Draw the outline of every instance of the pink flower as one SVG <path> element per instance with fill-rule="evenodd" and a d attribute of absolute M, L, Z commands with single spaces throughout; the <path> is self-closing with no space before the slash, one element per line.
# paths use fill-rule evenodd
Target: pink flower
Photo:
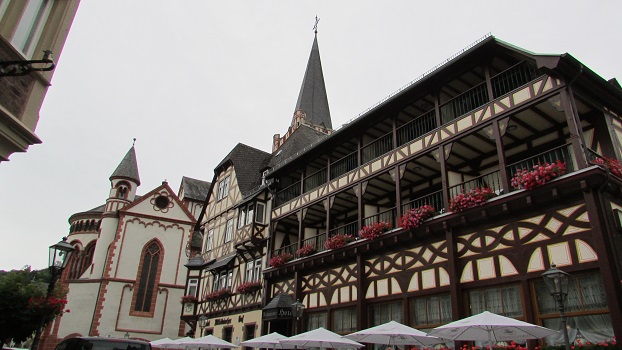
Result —
<path fill-rule="evenodd" d="M 414 229 L 419 226 L 427 219 L 432 216 L 435 212 L 435 208 L 432 206 L 427 204 L 420 207 L 411 209 L 409 210 L 399 219 L 398 224 L 399 227 L 410 230 Z"/>
<path fill-rule="evenodd" d="M 391 229 L 391 225 L 386 222 L 378 222 L 368 226 L 364 226 L 358 233 L 359 237 L 363 239 L 368 238 L 373 239 L 380 236 L 385 232 Z"/>
<path fill-rule="evenodd" d="M 338 234 L 331 237 L 327 238 L 324 245 L 326 249 L 334 249 L 339 248 L 353 241 L 354 241 L 354 237 L 351 235 Z"/>
<path fill-rule="evenodd" d="M 488 199 L 492 198 L 496 195 L 491 188 L 477 188 L 474 190 L 472 190 L 467 193 L 461 193 L 456 196 L 450 200 L 449 206 L 449 210 L 453 212 L 458 212 L 470 208 L 483 205 L 488 201 Z"/>

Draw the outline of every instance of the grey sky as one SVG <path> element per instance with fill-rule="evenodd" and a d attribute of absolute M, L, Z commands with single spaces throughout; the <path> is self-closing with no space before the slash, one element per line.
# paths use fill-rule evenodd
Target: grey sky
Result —
<path fill-rule="evenodd" d="M 36 132 L 44 144 L 30 147 L 29 152 L 12 155 L 10 162 L 0 164 L 0 179 L 3 194 L 0 203 L 0 269 L 12 269 L 30 265 L 37 269 L 47 267 L 47 247 L 68 234 L 68 216 L 103 204 L 109 192 L 109 177 L 137 137 L 136 148 L 141 181 L 138 193 L 143 195 L 166 179 L 176 192 L 182 175 L 211 181 L 214 168 L 238 141 L 269 152 L 273 134 L 287 132 L 313 40 L 314 16 L 320 16 L 318 40 L 333 123 L 335 129 L 489 32 L 495 37 L 536 53 L 569 53 L 606 79 L 622 77 L 622 31 L 618 24 L 622 8 L 622 1 L 427 1 L 373 1 L 250 1 L 82 0 L 45 102 Z"/>

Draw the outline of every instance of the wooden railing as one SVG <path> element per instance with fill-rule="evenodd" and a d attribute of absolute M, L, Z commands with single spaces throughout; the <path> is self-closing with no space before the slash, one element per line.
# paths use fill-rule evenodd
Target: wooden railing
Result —
<path fill-rule="evenodd" d="M 301 191 L 300 186 L 300 180 L 275 194 L 275 206 L 279 206 L 301 195 Z"/>
<path fill-rule="evenodd" d="M 416 139 L 425 134 L 432 131 L 438 127 L 436 122 L 435 111 L 431 109 L 430 111 L 403 125 L 397 129 L 397 146 L 403 145 L 411 141 Z"/>
<path fill-rule="evenodd" d="M 389 152 L 393 149 L 392 140 L 392 133 L 388 133 L 373 141 L 361 149 L 362 165 L 380 156 Z"/>
<path fill-rule="evenodd" d="M 378 222 L 385 222 L 390 224 L 395 229 L 397 221 L 396 218 L 396 209 L 397 208 L 393 207 L 370 216 L 363 218 L 362 223 L 363 221 L 363 226 L 368 226 Z"/>
<path fill-rule="evenodd" d="M 540 74 L 538 71 L 536 66 L 527 62 L 520 62 L 491 78 L 492 90 L 495 98 L 501 97 L 509 92 L 522 86 L 537 78 Z"/>
<path fill-rule="evenodd" d="M 325 248 L 324 244 L 328 235 L 324 232 L 320 234 L 303 240 L 302 243 L 301 247 L 303 247 L 306 245 L 310 245 L 314 247 L 317 253 L 325 250 Z"/>
<path fill-rule="evenodd" d="M 274 250 L 271 256 L 273 256 L 273 257 L 284 253 L 288 253 L 292 255 L 293 256 L 295 256 L 296 250 L 298 249 L 298 245 L 297 243 L 293 243 L 293 244 L 288 245 Z"/>
<path fill-rule="evenodd" d="M 497 194 L 501 194 L 503 190 L 501 179 L 499 171 L 494 171 L 488 173 L 450 187 L 449 188 L 449 197 L 453 198 L 461 193 L 466 193 L 477 188 L 490 188 Z"/>
<path fill-rule="evenodd" d="M 429 205 L 433 206 L 437 213 L 444 213 L 445 209 L 442 192 L 440 189 L 439 191 L 417 198 L 411 201 L 407 202 L 402 205 L 402 214 L 409 210 L 420 207 L 424 205 Z"/>
<path fill-rule="evenodd" d="M 522 169 L 531 170 L 535 164 L 553 163 L 559 160 L 565 162 L 567 173 L 575 171 L 570 149 L 570 144 L 566 144 L 547 151 L 525 159 L 507 166 L 508 177 L 512 178 L 518 169 Z"/>
<path fill-rule="evenodd" d="M 334 179 L 348 172 L 357 168 L 358 166 L 357 156 L 357 152 L 355 151 L 343 157 L 331 164 L 330 169 L 330 179 Z"/>
<path fill-rule="evenodd" d="M 490 100 L 487 89 L 486 82 L 484 82 L 464 92 L 440 106 L 441 118 L 443 124 L 448 123 L 457 118 L 491 101 Z"/>
<path fill-rule="evenodd" d="M 334 228 L 329 230 L 329 238 L 338 234 L 347 235 L 352 235 L 356 237 L 358 233 L 358 224 L 357 220 L 352 222 L 348 223 Z"/>
<path fill-rule="evenodd" d="M 327 181 L 327 168 L 323 168 L 306 177 L 303 182 L 304 192 L 306 192 L 318 187 L 326 183 Z"/>

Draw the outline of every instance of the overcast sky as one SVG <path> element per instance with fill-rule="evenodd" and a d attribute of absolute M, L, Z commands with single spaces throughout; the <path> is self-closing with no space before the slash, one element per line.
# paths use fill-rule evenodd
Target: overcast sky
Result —
<path fill-rule="evenodd" d="M 104 204 L 109 190 L 109 177 L 137 137 L 136 151 L 142 184 L 137 193 L 145 194 L 166 179 L 177 192 L 182 175 L 211 181 L 214 168 L 238 142 L 270 152 L 273 133 L 285 133 L 290 123 L 313 40 L 314 16 L 320 17 L 318 40 L 334 129 L 344 123 L 488 33 L 500 39 L 536 53 L 569 53 L 606 79 L 622 77 L 622 30 L 619 25 L 622 1 L 370 1 L 255 1 L 82 0 L 44 103 L 36 132 L 44 144 L 31 146 L 27 153 L 12 154 L 9 162 L 0 163 L 0 182 L 3 194 L 0 203 L 0 270 L 14 269 L 29 265 L 37 269 L 47 267 L 47 247 L 68 234 L 68 216 Z"/>

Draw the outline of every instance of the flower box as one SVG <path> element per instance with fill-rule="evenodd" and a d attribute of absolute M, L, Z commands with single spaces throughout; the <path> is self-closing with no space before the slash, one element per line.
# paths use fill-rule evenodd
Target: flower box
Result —
<path fill-rule="evenodd" d="M 231 296 L 233 294 L 229 288 L 224 288 L 210 293 L 205 296 L 205 300 L 208 301 L 214 301 L 224 299 Z"/>
<path fill-rule="evenodd" d="M 449 207 L 449 211 L 453 212 L 457 212 L 462 211 L 467 209 L 485 204 L 489 199 L 497 196 L 491 188 L 477 188 L 474 190 L 472 190 L 467 193 L 461 193 L 455 197 L 450 200 Z"/>
<path fill-rule="evenodd" d="M 185 295 L 181 297 L 181 302 L 182 304 L 189 303 L 196 303 L 198 302 L 198 298 L 196 296 L 192 295 Z"/>
<path fill-rule="evenodd" d="M 420 207 L 411 209 L 405 212 L 403 216 L 399 218 L 398 225 L 402 228 L 407 230 L 411 230 L 416 228 L 420 226 L 425 220 L 434 215 L 436 211 L 434 207 L 426 204 Z"/>
<path fill-rule="evenodd" d="M 611 174 L 617 177 L 622 178 L 622 165 L 621 165 L 619 160 L 611 158 L 603 157 L 602 158 L 598 158 L 593 161 L 595 163 L 604 165 L 608 167 Z"/>
<path fill-rule="evenodd" d="M 518 169 L 511 181 L 512 186 L 519 189 L 523 188 L 526 190 L 530 190 L 538 186 L 543 185 L 549 181 L 566 173 L 566 167 L 564 162 L 558 160 L 554 163 L 550 163 L 538 164 L 533 167 L 532 170 L 522 169 Z"/>
<path fill-rule="evenodd" d="M 252 282 L 245 282 L 241 284 L 237 287 L 237 292 L 241 294 L 247 294 L 252 293 L 260 289 L 262 284 L 258 281 L 254 281 Z"/>
<path fill-rule="evenodd" d="M 331 237 L 327 238 L 324 245 L 326 250 L 339 248 L 349 243 L 354 241 L 354 237 L 351 235 L 338 234 Z"/>
<path fill-rule="evenodd" d="M 316 253 L 317 252 L 314 246 L 310 244 L 303 245 L 300 249 L 296 250 L 296 255 L 300 257 L 303 257 L 311 255 Z"/>
<path fill-rule="evenodd" d="M 364 239 L 366 238 L 373 239 L 380 236 L 391 229 L 391 224 L 387 223 L 388 222 L 381 221 L 368 226 L 364 226 L 359 232 L 358 234 L 360 238 Z"/>
<path fill-rule="evenodd" d="M 269 261 L 269 265 L 273 267 L 277 267 L 281 266 L 290 261 L 293 259 L 293 255 L 289 253 L 283 253 L 272 257 Z"/>

